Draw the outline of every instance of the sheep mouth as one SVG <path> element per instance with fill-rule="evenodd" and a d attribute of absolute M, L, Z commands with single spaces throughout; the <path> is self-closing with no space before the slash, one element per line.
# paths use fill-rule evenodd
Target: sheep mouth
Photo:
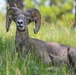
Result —
<path fill-rule="evenodd" d="M 20 31 L 25 31 L 24 27 L 23 26 L 19 26 L 16 28 Z"/>

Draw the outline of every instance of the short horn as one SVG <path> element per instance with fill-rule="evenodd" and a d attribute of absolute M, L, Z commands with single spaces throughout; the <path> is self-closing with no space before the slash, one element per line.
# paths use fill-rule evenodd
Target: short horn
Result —
<path fill-rule="evenodd" d="M 38 33 L 39 29 L 40 29 L 41 21 L 41 15 L 39 11 L 40 10 L 38 10 L 34 8 L 31 8 L 26 10 L 31 14 L 31 19 L 33 20 L 30 20 L 35 22 L 35 27 L 34 32 L 35 34 Z"/>
<path fill-rule="evenodd" d="M 6 30 L 8 33 L 12 20 L 12 16 L 14 15 L 15 11 L 21 10 L 16 7 L 9 7 L 11 8 L 7 9 L 6 18 Z"/>

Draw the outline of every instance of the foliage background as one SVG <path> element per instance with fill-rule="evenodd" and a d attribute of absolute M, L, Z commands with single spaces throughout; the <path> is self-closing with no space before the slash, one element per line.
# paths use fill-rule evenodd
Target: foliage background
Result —
<path fill-rule="evenodd" d="M 24 9 L 26 9 L 30 7 L 35 7 L 40 10 L 42 16 L 42 20 L 40 21 L 42 21 L 41 28 L 38 34 L 34 35 L 36 34 L 33 33 L 34 23 L 32 23 L 28 26 L 29 30 L 29 36 L 31 37 L 40 39 L 47 42 L 56 42 L 67 45 L 68 46 L 76 47 L 76 32 L 75 28 L 73 31 L 71 28 L 73 24 L 74 20 L 74 14 L 72 12 L 73 6 L 74 8 L 73 1 L 74 0 L 24 0 Z M 6 21 L 5 14 L 4 16 L 1 12 L 0 15 L 0 75 L 75 75 L 73 71 L 71 70 L 68 71 L 67 67 L 65 66 L 67 65 L 62 65 L 58 67 L 54 66 L 56 67 L 50 71 L 45 70 L 50 66 L 47 64 L 42 63 L 44 62 L 38 61 L 39 59 L 34 57 L 32 54 L 29 54 L 27 58 L 25 59 L 21 58 L 23 57 L 18 58 L 17 53 L 16 55 L 12 52 L 14 52 L 15 44 L 15 35 L 16 27 L 14 22 L 12 22 L 12 24 L 8 33 L 6 32 L 5 25 Z"/>
<path fill-rule="evenodd" d="M 73 4 L 73 0 L 38 0 L 40 1 L 36 0 L 24 0 L 25 4 L 25 8 L 34 7 L 38 8 L 40 10 L 42 17 L 44 17 L 47 22 L 51 22 L 57 20 L 55 21 L 60 20 L 63 18 L 64 18 L 64 15 L 66 20 L 70 21 L 74 19 L 73 15 L 72 10 L 74 6 Z"/>

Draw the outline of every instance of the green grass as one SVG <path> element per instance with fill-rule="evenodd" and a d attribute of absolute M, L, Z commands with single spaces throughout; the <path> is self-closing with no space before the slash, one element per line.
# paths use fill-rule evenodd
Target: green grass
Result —
<path fill-rule="evenodd" d="M 69 73 L 66 67 L 66 66 L 61 65 L 60 67 L 55 67 L 53 70 L 49 71 L 45 70 L 49 67 L 49 65 L 44 63 L 37 58 L 33 55 L 32 54 L 28 54 L 28 56 L 24 59 L 20 57 L 18 58 L 17 54 L 14 54 L 15 42 L 15 23 L 12 23 L 12 24 L 8 33 L 6 32 L 5 25 L 5 18 L 2 18 L 1 16 L 0 23 L 0 75 L 74 75 L 73 72 L 71 72 Z M 50 24 L 45 22 L 42 22 L 42 24 L 40 30 L 38 34 L 35 34 L 33 33 L 34 23 L 33 23 L 28 26 L 29 30 L 29 33 L 30 37 L 37 38 L 47 42 L 52 42 L 52 41 L 67 45 L 67 46 L 71 46 L 76 47 L 76 30 L 71 30 L 71 25 L 63 25 L 63 23 L 57 22 L 57 24 L 51 23 Z"/>

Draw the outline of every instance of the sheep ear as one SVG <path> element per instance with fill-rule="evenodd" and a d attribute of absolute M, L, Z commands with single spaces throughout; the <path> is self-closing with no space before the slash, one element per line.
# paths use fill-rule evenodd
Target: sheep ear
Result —
<path fill-rule="evenodd" d="M 17 7 L 17 5 L 18 4 L 14 3 L 14 6 Z"/>
<path fill-rule="evenodd" d="M 8 4 L 7 8 L 6 19 L 6 30 L 8 33 L 10 26 L 10 25 L 12 21 L 12 14 L 11 16 L 12 10 L 9 10 L 10 8 Z"/>
<path fill-rule="evenodd" d="M 34 32 L 35 34 L 38 33 L 39 29 L 40 29 L 41 21 L 41 16 L 40 12 L 36 9 L 35 8 L 31 8 L 26 10 L 30 15 L 29 17 L 31 18 L 31 22 L 35 22 L 35 27 Z M 26 14 L 26 13 L 25 12 L 25 14 Z"/>
<path fill-rule="evenodd" d="M 8 32 L 12 21 L 11 16 L 8 16 L 8 13 L 6 16 L 6 31 Z"/>
<path fill-rule="evenodd" d="M 21 10 L 16 7 L 11 7 L 7 9 L 6 18 L 6 31 L 8 32 L 11 24 L 13 15 L 15 15 L 15 12 Z"/>
<path fill-rule="evenodd" d="M 6 5 L 7 5 L 7 11 L 10 7 L 9 3 L 8 2 Z"/>

